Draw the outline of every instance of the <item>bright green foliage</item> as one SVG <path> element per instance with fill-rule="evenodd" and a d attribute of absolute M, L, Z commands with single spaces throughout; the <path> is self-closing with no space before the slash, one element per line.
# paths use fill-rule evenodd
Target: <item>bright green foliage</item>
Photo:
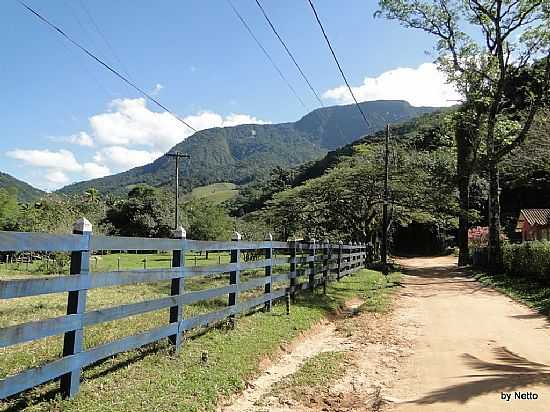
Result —
<path fill-rule="evenodd" d="M 21 204 L 16 226 L 12 230 L 25 231 L 59 233 L 71 233 L 73 224 L 79 217 L 85 217 L 92 222 L 94 233 L 105 233 L 105 228 L 100 225 L 105 216 L 106 205 L 99 201 L 94 203 L 90 202 L 86 195 L 63 196 L 52 194 L 44 196 L 39 200 L 32 204 Z"/>
<path fill-rule="evenodd" d="M 355 146 L 355 155 L 344 161 L 320 177 L 308 180 L 303 185 L 276 194 L 264 213 L 265 218 L 270 220 L 284 238 L 293 235 L 305 237 L 368 241 L 379 226 L 380 213 L 383 200 L 383 146 L 379 144 Z M 453 217 L 456 213 L 456 198 L 454 194 L 454 156 L 451 149 L 441 148 L 432 152 L 417 151 L 408 146 L 395 145 L 392 149 L 391 159 L 392 163 L 390 180 L 391 200 L 392 205 L 391 212 L 393 221 L 404 225 L 412 221 L 437 223 L 446 227 L 453 227 L 456 223 Z"/>
<path fill-rule="evenodd" d="M 550 242 L 543 242 L 535 241 L 533 242 L 525 242 L 521 244 L 505 244 L 503 247 L 503 268 L 506 273 L 513 276 L 530 277 L 535 277 L 550 282 Z"/>
<path fill-rule="evenodd" d="M 230 238 L 231 231 L 233 227 L 233 223 L 223 208 L 205 199 L 199 198 L 186 203 L 182 208 L 182 213 L 184 217 L 184 226 L 187 231 L 187 237 L 191 239 L 202 240 L 226 240 Z"/>

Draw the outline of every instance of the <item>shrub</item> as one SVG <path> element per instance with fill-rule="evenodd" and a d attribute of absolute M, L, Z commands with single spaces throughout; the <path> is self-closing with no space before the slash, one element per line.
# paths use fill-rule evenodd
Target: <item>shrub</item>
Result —
<path fill-rule="evenodd" d="M 515 276 L 525 276 L 536 277 L 543 280 L 550 281 L 550 242 L 533 241 L 520 244 L 505 244 L 503 247 L 503 268 L 506 273 Z"/>

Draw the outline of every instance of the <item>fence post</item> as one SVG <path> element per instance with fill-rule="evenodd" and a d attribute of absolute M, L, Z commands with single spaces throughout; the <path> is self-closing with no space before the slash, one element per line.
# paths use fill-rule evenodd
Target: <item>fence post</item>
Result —
<path fill-rule="evenodd" d="M 235 270 L 230 272 L 230 285 L 236 285 L 237 289 L 240 282 L 240 272 L 239 268 L 240 260 L 240 250 L 237 246 L 236 248 L 231 250 L 230 263 L 234 264 L 237 266 Z M 228 306 L 235 306 L 238 301 L 238 292 L 237 291 L 229 293 Z M 235 242 L 240 242 L 241 238 L 241 234 L 237 232 L 234 232 L 232 239 Z M 235 314 L 229 315 L 229 323 L 233 329 L 235 325 Z"/>
<path fill-rule="evenodd" d="M 273 254 L 273 249 L 272 245 L 273 237 L 271 233 L 268 233 L 265 240 L 270 242 L 270 246 L 265 249 L 265 259 L 270 261 L 265 268 L 265 275 L 267 282 L 265 285 L 264 292 L 268 299 L 265 304 L 265 310 L 269 312 L 272 310 L 272 300 L 271 296 L 272 284 L 273 262 L 272 264 Z"/>
<path fill-rule="evenodd" d="M 323 254 L 324 252 L 323 259 L 323 294 L 326 294 L 326 286 L 328 279 L 329 274 L 330 254 L 330 243 L 328 239 L 325 239 L 323 247 Z"/>
<path fill-rule="evenodd" d="M 171 287 L 170 296 L 180 296 L 184 291 L 184 281 L 185 279 L 183 271 L 185 264 L 185 250 L 183 244 L 181 248 L 172 252 L 172 268 L 180 268 L 180 276 L 171 280 Z M 169 323 L 177 323 L 177 334 L 169 336 L 169 340 L 172 345 L 174 345 L 176 352 L 180 349 L 182 341 L 182 331 L 181 331 L 183 316 L 183 305 L 179 303 L 175 306 L 170 307 L 169 316 Z M 182 244 L 186 238 L 186 230 L 180 225 L 172 234 L 173 238 L 182 240 Z"/>
<path fill-rule="evenodd" d="M 363 247 L 364 259 L 363 264 L 365 269 L 369 268 L 368 267 L 368 250 L 367 252 L 368 247 L 366 242 L 363 242 Z"/>
<path fill-rule="evenodd" d="M 315 238 L 310 240 L 309 251 L 309 256 L 312 257 L 312 261 L 310 261 L 308 266 L 310 271 L 309 276 L 309 288 L 313 291 L 314 291 L 315 285 L 315 281 L 316 269 L 315 265 L 316 249 L 316 242 Z"/>
<path fill-rule="evenodd" d="M 297 267 L 297 240 L 295 236 L 291 242 L 290 253 L 290 277 L 289 292 L 293 302 L 295 301 L 295 289 L 296 285 Z"/>
<path fill-rule="evenodd" d="M 339 240 L 341 241 L 338 241 L 338 252 L 337 271 L 337 281 L 340 281 L 342 268 L 342 263 L 343 245 L 343 241 Z"/>
<path fill-rule="evenodd" d="M 357 256 L 358 246 L 357 246 L 358 244 L 355 240 L 353 243 L 353 252 L 352 252 L 354 256 L 353 257 L 353 274 L 358 264 L 359 257 Z"/>
<path fill-rule="evenodd" d="M 92 224 L 85 218 L 80 218 L 73 224 L 73 233 L 87 237 L 88 241 L 88 245 L 87 250 L 71 252 L 70 275 L 89 276 L 90 270 L 89 264 L 90 258 L 89 242 L 92 231 Z M 82 328 L 74 330 L 64 333 L 63 356 L 70 356 L 82 352 L 83 348 L 84 332 Z M 60 381 L 60 389 L 64 397 L 73 397 L 78 393 L 80 386 L 81 367 L 79 366 L 67 374 L 61 376 Z M 81 316 L 84 314 L 86 306 L 87 289 L 72 291 L 68 292 L 67 309 L 67 315 L 77 314 Z"/>

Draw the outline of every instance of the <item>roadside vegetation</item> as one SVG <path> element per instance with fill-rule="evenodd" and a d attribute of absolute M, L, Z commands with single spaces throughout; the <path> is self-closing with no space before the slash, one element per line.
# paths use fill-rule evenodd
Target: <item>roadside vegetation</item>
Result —
<path fill-rule="evenodd" d="M 479 281 L 486 285 L 492 286 L 513 298 L 522 302 L 545 315 L 550 315 L 550 242 L 539 242 L 535 241 L 521 244 L 504 244 L 503 249 L 503 272 L 496 274 L 481 273 L 477 275 Z"/>
<path fill-rule="evenodd" d="M 521 274 L 521 268 L 518 268 L 516 274 L 490 274 L 483 272 L 476 275 L 477 280 L 486 286 L 490 286 L 506 294 L 512 298 L 521 302 L 545 315 L 550 316 L 550 286 L 547 281 L 541 281 L 540 279 L 527 277 Z"/>
<path fill-rule="evenodd" d="M 345 363 L 347 357 L 345 352 L 340 352 L 330 351 L 328 352 L 322 352 L 306 360 L 299 370 L 275 383 L 268 395 L 280 397 L 280 400 L 292 399 L 296 401 L 307 403 L 311 396 L 319 393 L 343 376 L 346 370 Z M 317 402 L 313 398 L 312 401 Z"/>

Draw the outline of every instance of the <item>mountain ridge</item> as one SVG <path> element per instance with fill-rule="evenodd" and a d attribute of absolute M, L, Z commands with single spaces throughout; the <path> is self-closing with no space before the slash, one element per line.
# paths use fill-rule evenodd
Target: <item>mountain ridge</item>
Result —
<path fill-rule="evenodd" d="M 394 100 L 384 100 L 360 103 L 371 126 L 366 130 L 364 122 L 355 105 L 341 105 L 317 109 L 305 115 L 297 121 L 274 124 L 250 124 L 201 130 L 176 145 L 171 149 L 190 154 L 191 160 L 183 162 L 180 181 L 185 190 L 190 190 L 195 187 L 223 181 L 238 184 L 244 184 L 269 173 L 276 166 L 293 167 L 322 157 L 328 152 L 381 129 L 388 123 L 398 123 L 441 109 L 436 107 L 415 107 L 404 101 Z M 155 186 L 165 186 L 173 184 L 174 159 L 163 156 L 148 164 L 106 177 L 71 184 L 58 190 L 61 193 L 78 193 L 94 187 L 103 193 L 122 194 L 135 184 L 146 183 Z"/>

